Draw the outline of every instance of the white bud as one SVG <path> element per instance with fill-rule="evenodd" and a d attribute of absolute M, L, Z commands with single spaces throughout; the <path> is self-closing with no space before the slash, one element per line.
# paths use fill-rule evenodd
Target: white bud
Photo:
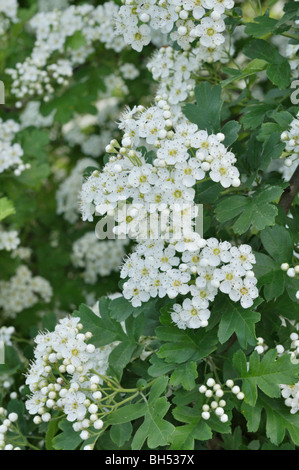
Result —
<path fill-rule="evenodd" d="M 97 420 L 94 424 L 94 428 L 98 430 L 102 429 L 104 424 L 102 420 L 98 419 L 100 420 Z"/>
<path fill-rule="evenodd" d="M 228 416 L 225 414 L 224 414 L 220 417 L 220 421 L 223 423 L 226 423 L 228 420 Z"/>
<path fill-rule="evenodd" d="M 180 19 L 186 20 L 188 17 L 188 12 L 184 10 L 182 10 L 179 14 Z"/>
<path fill-rule="evenodd" d="M 67 373 L 69 374 L 73 374 L 75 371 L 75 367 L 71 364 L 67 366 L 66 369 Z"/>
<path fill-rule="evenodd" d="M 180 36 L 183 36 L 187 34 L 187 28 L 184 26 L 180 26 L 177 31 Z"/>
<path fill-rule="evenodd" d="M 222 407 L 218 407 L 217 409 L 216 407 L 215 414 L 218 416 L 222 416 L 224 413 L 224 411 Z"/>
<path fill-rule="evenodd" d="M 91 404 L 88 409 L 89 413 L 94 414 L 96 414 L 98 411 L 98 406 L 94 405 L 96 404 Z"/>
<path fill-rule="evenodd" d="M 150 19 L 150 15 L 149 15 L 146 13 L 142 13 L 139 18 L 140 18 L 140 20 L 144 23 L 148 23 Z"/>
<path fill-rule="evenodd" d="M 215 380 L 213 378 L 209 378 L 207 381 L 207 386 L 212 387 L 215 385 Z"/>
<path fill-rule="evenodd" d="M 284 347 L 281 345 L 277 345 L 276 347 L 278 354 L 283 354 L 284 350 Z"/>
<path fill-rule="evenodd" d="M 236 395 L 240 392 L 240 387 L 236 385 L 236 387 L 235 385 L 232 389 L 232 393 Z"/>

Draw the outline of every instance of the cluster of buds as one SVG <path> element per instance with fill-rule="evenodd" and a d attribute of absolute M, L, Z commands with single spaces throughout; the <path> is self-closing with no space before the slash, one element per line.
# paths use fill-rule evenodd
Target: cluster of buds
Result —
<path fill-rule="evenodd" d="M 223 398 L 225 392 L 223 390 L 223 386 L 216 382 L 213 378 L 209 378 L 206 383 L 206 385 L 201 385 L 199 388 L 199 392 L 205 395 L 208 400 L 203 406 L 202 418 L 205 420 L 209 420 L 212 412 L 217 416 L 222 423 L 226 423 L 229 419 L 227 414 L 225 412 L 226 401 Z M 226 387 L 240 400 L 244 400 L 244 393 L 241 391 L 239 386 L 235 385 L 232 380 L 226 380 Z"/>

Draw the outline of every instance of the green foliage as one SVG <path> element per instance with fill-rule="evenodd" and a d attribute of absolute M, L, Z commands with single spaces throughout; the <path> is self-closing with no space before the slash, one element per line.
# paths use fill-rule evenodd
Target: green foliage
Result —
<path fill-rule="evenodd" d="M 7 217 L 15 213 L 15 209 L 13 203 L 10 201 L 5 197 L 1 198 L 0 199 L 0 221 L 1 221 Z"/>
<path fill-rule="evenodd" d="M 212 87 L 209 82 L 204 82 L 196 87 L 194 92 L 197 103 L 195 105 L 191 104 L 187 104 L 184 109 L 184 113 L 189 120 L 194 123 L 197 124 L 200 129 L 206 129 L 209 133 L 214 132 L 218 132 L 220 129 L 220 118 L 223 101 L 221 98 L 221 86 L 216 86 Z"/>
<path fill-rule="evenodd" d="M 266 435 L 274 445 L 279 446 L 283 441 L 287 432 L 295 445 L 299 446 L 299 419 L 298 415 L 292 415 L 281 401 L 272 399 L 263 394 L 260 394 L 258 401 L 253 407 L 247 404 L 243 404 L 243 409 L 244 415 L 247 421 L 247 428 L 249 432 L 257 432 L 260 425 L 262 409 L 266 414 Z"/>
<path fill-rule="evenodd" d="M 258 388 L 271 398 L 276 398 L 280 397 L 280 389 L 279 384 L 286 383 L 292 385 L 298 380 L 299 366 L 292 363 L 288 354 L 277 358 L 277 350 L 269 350 L 261 360 L 257 352 L 255 351 L 250 355 L 249 362 L 249 368 L 247 371 L 247 362 L 245 354 L 240 350 L 234 355 L 233 362 L 239 374 L 239 378 L 243 381 L 243 391 L 245 395 L 245 402 L 252 406 L 255 406 L 258 396 Z"/>
<path fill-rule="evenodd" d="M 223 297 L 219 306 L 221 312 L 221 316 L 218 333 L 218 338 L 221 344 L 226 343 L 229 339 L 235 333 L 242 348 L 247 349 L 247 344 L 256 345 L 255 324 L 260 321 L 261 317 L 259 313 L 248 309 L 243 309 L 239 304 L 233 303 L 228 297 Z M 215 313 L 214 309 L 213 313 Z"/>

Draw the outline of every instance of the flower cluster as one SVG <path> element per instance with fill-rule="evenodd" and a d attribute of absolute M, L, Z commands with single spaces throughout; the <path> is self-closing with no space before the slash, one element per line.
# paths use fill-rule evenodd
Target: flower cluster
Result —
<path fill-rule="evenodd" d="M 219 291 L 229 295 L 230 299 L 235 302 L 239 301 L 244 309 L 252 306 L 254 299 L 258 297 L 257 281 L 252 270 L 255 258 L 249 245 L 242 245 L 238 248 L 233 246 L 228 242 L 220 242 L 214 238 L 206 240 L 196 237 L 192 239 L 176 242 L 167 246 L 163 240 L 156 241 L 140 242 L 137 246 L 135 252 L 127 259 L 122 268 L 121 277 L 127 280 L 123 286 L 123 295 L 132 302 L 133 306 L 139 306 L 153 297 L 164 297 L 175 298 L 179 295 L 191 295 L 182 302 L 182 305 L 176 303 L 173 308 L 172 319 L 180 329 L 206 327 L 210 316 L 209 306 Z"/>
<path fill-rule="evenodd" d="M 0 9 L 0 35 L 4 34 L 7 30 L 9 28 L 10 22 L 14 23 L 18 22 L 17 14 L 18 6 L 17 0 L 1 0 Z"/>
<path fill-rule="evenodd" d="M 42 299 L 46 303 L 50 301 L 52 294 L 52 288 L 47 280 L 39 276 L 34 277 L 29 269 L 24 265 L 22 265 L 17 268 L 15 275 L 8 280 L 10 281 L 0 281 L 0 306 L 3 310 L 5 315 L 9 317 L 15 317 L 17 313 L 31 307 L 37 303 Z"/>
<path fill-rule="evenodd" d="M 134 64 L 130 63 L 123 63 L 119 68 L 120 71 L 124 79 L 129 80 L 135 80 L 140 74 L 139 70 L 138 70 Z"/>
<path fill-rule="evenodd" d="M 34 352 L 34 360 L 27 374 L 26 383 L 29 387 L 32 394 L 26 402 L 26 407 L 30 415 L 36 415 L 33 421 L 37 424 L 50 421 L 52 410 L 59 410 L 66 414 L 66 419 L 73 423 L 74 431 L 81 431 L 82 439 L 87 439 L 89 435 L 86 429 L 91 426 L 98 431 L 104 424 L 98 417 L 98 405 L 102 397 L 99 385 L 102 381 L 100 377 L 105 374 L 108 367 L 108 358 L 116 344 L 112 344 L 99 349 L 87 341 L 93 337 L 91 333 L 80 333 L 83 327 L 80 323 L 80 318 L 64 318 L 59 322 L 54 331 L 38 335 L 35 340 L 37 345 Z"/>
<path fill-rule="evenodd" d="M 225 64 L 229 59 L 228 53 L 229 45 L 225 43 L 215 49 L 206 47 L 198 44 L 189 51 L 177 50 L 170 46 L 160 48 L 153 56 L 147 66 L 152 74 L 154 79 L 159 81 L 158 94 L 168 101 L 170 105 L 175 105 L 185 100 L 192 95 L 196 82 L 194 77 L 201 71 L 205 63 L 214 63 L 218 61 Z"/>
<path fill-rule="evenodd" d="M 29 261 L 31 257 L 32 253 L 32 249 L 31 248 L 19 246 L 20 247 L 18 247 L 12 251 L 11 256 L 12 259 L 18 258 L 21 260 Z"/>
<path fill-rule="evenodd" d="M 125 245 L 127 244 L 127 240 L 98 240 L 94 232 L 88 232 L 73 244 L 72 254 L 71 258 L 72 262 L 75 267 L 84 269 L 83 276 L 85 282 L 89 284 L 95 284 L 98 276 L 102 277 L 110 275 L 113 272 L 119 271 L 123 259 L 125 255 Z"/>
<path fill-rule="evenodd" d="M 63 180 L 56 193 L 57 209 L 57 214 L 62 215 L 69 222 L 73 224 L 77 221 L 80 215 L 79 210 L 79 194 L 83 179 L 83 174 L 84 170 L 88 167 L 97 167 L 97 163 L 92 159 L 88 158 L 84 158 L 79 161 L 73 169 L 68 177 Z"/>
<path fill-rule="evenodd" d="M 0 426 L 0 450 L 21 450 L 21 448 L 5 442 L 7 436 L 5 435 L 9 432 L 13 432 L 17 431 L 16 425 L 15 424 L 18 420 L 18 414 L 13 412 L 14 413 L 8 413 L 8 411 L 2 407 L 0 409 L 0 418 L 2 422 Z"/>
<path fill-rule="evenodd" d="M 222 33 L 225 29 L 225 10 L 233 8 L 234 4 L 234 0 L 202 0 L 198 1 L 190 0 L 167 0 L 163 2 L 156 0 L 147 1 L 135 0 L 123 0 L 124 5 L 120 7 L 116 20 L 116 29 L 119 34 L 123 34 L 125 42 L 131 45 L 132 48 L 140 52 L 144 46 L 148 45 L 156 32 L 169 33 L 172 40 L 177 42 L 182 49 L 188 50 L 196 39 L 205 47 L 215 48 L 223 43 L 225 39 Z"/>
<path fill-rule="evenodd" d="M 30 101 L 27 105 L 23 112 L 21 113 L 20 118 L 21 128 L 24 129 L 31 126 L 36 128 L 51 127 L 53 123 L 53 119 L 55 114 L 55 110 L 47 116 L 43 116 L 40 112 L 40 107 L 41 103 L 37 101 Z"/>
<path fill-rule="evenodd" d="M 200 131 L 195 124 L 191 124 L 180 112 L 173 114 L 168 103 L 158 95 L 155 105 L 147 109 L 140 106 L 125 112 L 118 127 L 125 132 L 121 144 L 114 140 L 107 146 L 106 151 L 114 155 L 110 159 L 101 172 L 95 171 L 83 185 L 81 193 L 81 204 L 83 216 L 83 220 L 93 220 L 93 216 L 96 210 L 103 215 L 109 211 L 121 219 L 119 205 L 130 199 L 133 208 L 130 215 L 132 226 L 136 226 L 136 220 L 142 220 L 146 216 L 178 204 L 183 208 L 193 203 L 195 196 L 195 191 L 192 187 L 208 174 L 213 181 L 220 182 L 222 187 L 240 186 L 239 171 L 234 165 L 237 157 L 222 144 L 225 137 L 222 133 L 208 135 L 206 131 Z M 157 149 L 151 163 L 137 147 L 144 144 L 149 149 L 154 145 Z M 129 231 L 130 223 L 126 219 L 126 226 Z"/>
<path fill-rule="evenodd" d="M 13 168 L 16 176 L 20 175 L 24 170 L 30 168 L 30 164 L 24 164 L 21 158 L 23 155 L 23 151 L 21 147 L 18 143 L 13 143 L 16 135 L 20 130 L 20 125 L 13 120 L 3 121 L 0 117 L 0 174 L 9 168 Z"/>
<path fill-rule="evenodd" d="M 208 308 L 219 290 L 227 294 L 235 302 L 240 301 L 243 308 L 249 308 L 258 296 L 257 281 L 252 270 L 255 258 L 249 245 L 234 247 L 228 242 L 220 242 L 215 239 L 204 240 L 194 230 L 194 221 L 198 211 L 194 204 L 195 194 L 194 185 L 208 174 L 212 180 L 226 188 L 240 185 L 239 172 L 234 165 L 236 158 L 222 143 L 225 137 L 222 133 L 209 135 L 187 120 L 180 111 L 174 112 L 166 101 L 158 96 L 154 105 L 148 109 L 136 107 L 132 110 L 127 110 L 121 119 L 119 126 L 124 133 L 121 145 L 114 139 L 106 149 L 112 155 L 101 172 L 95 170 L 83 185 L 81 193 L 81 205 L 84 220 L 92 220 L 95 213 L 112 217 L 118 224 L 112 230 L 120 237 L 130 236 L 139 242 L 134 253 L 127 259 L 121 271 L 121 277 L 126 280 L 123 286 L 123 294 L 136 308 L 153 297 L 175 297 L 190 294 L 190 298 L 185 298 L 183 305 L 175 304 L 172 318 L 179 328 L 196 328 L 207 326 L 210 313 Z M 141 145 L 151 152 L 144 155 L 140 149 Z"/>
<path fill-rule="evenodd" d="M 7 69 L 6 73 L 12 77 L 12 92 L 20 101 L 29 96 L 37 95 L 43 97 L 43 101 L 48 101 L 53 93 L 56 85 L 66 85 L 73 73 L 73 67 L 84 62 L 89 55 L 94 52 L 93 44 L 99 41 L 103 43 L 107 49 L 112 49 L 117 52 L 121 51 L 125 45 L 121 36 L 116 34 L 114 30 L 114 17 L 120 8 L 113 2 L 108 2 L 95 8 L 91 5 L 71 6 L 64 10 L 37 13 L 29 24 L 36 35 L 36 41 L 31 56 L 23 63 L 17 63 L 15 69 Z M 68 43 L 67 39 L 72 38 L 76 33 L 82 40 L 82 46 L 74 49 Z M 57 53 L 61 56 L 56 63 L 50 63 L 51 57 Z"/>
<path fill-rule="evenodd" d="M 220 384 L 216 383 L 213 378 L 208 378 L 206 385 L 201 385 L 199 388 L 199 392 L 204 395 L 208 399 L 208 403 L 205 403 L 202 408 L 203 409 L 202 416 L 203 420 L 209 420 L 212 412 L 217 416 L 222 423 L 226 423 L 229 418 L 225 411 L 226 402 L 223 398 L 224 394 L 223 388 Z M 244 400 L 244 393 L 242 393 L 239 386 L 235 385 L 232 380 L 226 380 L 226 387 L 236 396 L 238 400 Z"/>
<path fill-rule="evenodd" d="M 0 224 L 0 250 L 12 251 L 16 249 L 19 246 L 20 242 L 19 235 L 17 231 L 16 230 L 12 230 L 6 231 Z"/>

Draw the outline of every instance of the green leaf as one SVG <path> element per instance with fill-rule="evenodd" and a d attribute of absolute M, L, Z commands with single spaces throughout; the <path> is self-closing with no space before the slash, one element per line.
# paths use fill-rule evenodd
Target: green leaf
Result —
<path fill-rule="evenodd" d="M 82 441 L 80 437 L 80 433 L 74 431 L 71 423 L 66 420 L 64 420 L 59 423 L 59 428 L 63 431 L 53 439 L 53 448 L 56 450 L 75 450 L 80 445 Z"/>
<path fill-rule="evenodd" d="M 223 187 L 218 183 L 213 182 L 208 180 L 209 181 L 204 181 L 199 183 L 201 184 L 196 185 L 196 203 L 208 204 L 211 203 L 215 202 L 219 199 L 220 195 L 223 190 Z"/>
<path fill-rule="evenodd" d="M 203 82 L 196 87 L 194 92 L 197 104 L 188 104 L 183 108 L 183 112 L 190 121 L 198 125 L 199 129 L 206 130 L 210 133 L 220 131 L 220 117 L 223 101 L 221 98 L 221 86 L 211 86 L 209 82 Z"/>
<path fill-rule="evenodd" d="M 284 275 L 281 269 L 280 268 L 276 270 L 273 270 L 266 275 L 261 278 L 260 281 L 264 287 L 264 294 L 267 301 L 271 300 L 280 296 L 283 294 L 285 287 L 285 282 Z"/>
<path fill-rule="evenodd" d="M 281 131 L 286 130 L 294 119 L 294 116 L 290 113 L 286 111 L 280 111 L 278 112 L 272 113 L 271 117 L 277 122 L 280 127 Z"/>
<path fill-rule="evenodd" d="M 195 361 L 190 361 L 190 362 L 182 364 L 176 367 L 170 378 L 170 385 L 177 386 L 181 385 L 187 390 L 192 390 L 195 386 L 195 381 L 198 376 L 197 365 Z"/>
<path fill-rule="evenodd" d="M 259 281 L 262 280 L 263 276 L 267 275 L 270 272 L 277 269 L 277 263 L 271 258 L 267 255 L 262 253 L 256 252 L 254 252 L 256 259 L 256 263 L 253 267 L 255 274 Z"/>
<path fill-rule="evenodd" d="M 244 49 L 244 54 L 252 59 L 257 59 L 262 60 L 268 63 L 273 64 L 284 63 L 286 59 L 279 53 L 275 46 L 269 42 L 259 39 L 257 39 L 250 42 Z"/>
<path fill-rule="evenodd" d="M 48 163 L 41 163 L 37 160 L 34 160 L 31 164 L 30 170 L 26 170 L 18 177 L 18 181 L 28 187 L 37 190 L 42 186 L 44 180 L 48 178 L 51 172 L 50 167 Z"/>
<path fill-rule="evenodd" d="M 260 235 L 262 243 L 265 249 L 274 260 L 279 264 L 286 262 L 291 262 L 293 254 L 293 243 L 289 231 L 285 228 L 276 224 L 274 227 L 268 227 L 263 230 Z"/>
<path fill-rule="evenodd" d="M 138 403 L 134 404 L 123 406 L 112 413 L 109 416 L 107 423 L 114 425 L 126 423 L 133 421 L 145 415 L 147 408 L 146 403 Z"/>
<path fill-rule="evenodd" d="M 281 133 L 280 126 L 276 123 L 271 122 L 267 122 L 267 123 L 262 124 L 261 128 L 258 134 L 257 139 L 261 142 L 268 142 L 271 138 L 275 140 L 275 143 L 277 146 L 278 142 L 283 145 L 282 146 L 279 155 L 278 155 L 274 157 L 271 152 L 270 149 L 270 144 L 269 147 L 269 155 L 267 155 L 266 160 L 262 157 L 262 162 L 263 166 L 262 169 L 265 169 L 268 165 L 271 160 L 271 159 L 278 158 L 281 156 L 282 151 L 284 147 L 284 144 L 280 141 L 280 137 Z"/>
<path fill-rule="evenodd" d="M 133 430 L 132 425 L 130 422 L 126 422 L 128 423 L 124 423 L 116 425 L 111 426 L 110 432 L 110 436 L 112 440 L 118 447 L 122 447 L 126 441 L 127 442 L 131 437 L 132 431 Z"/>
<path fill-rule="evenodd" d="M 47 154 L 46 148 L 49 143 L 49 136 L 48 132 L 39 129 L 29 128 L 23 131 L 20 134 L 21 139 L 20 142 L 25 155 L 29 158 L 44 159 Z"/>
<path fill-rule="evenodd" d="M 261 39 L 257 39 L 249 43 L 245 48 L 243 53 L 252 59 L 258 59 L 266 61 L 269 64 L 266 68 L 266 72 L 268 77 L 272 82 L 272 83 L 280 88 L 286 88 L 290 85 L 290 81 L 291 73 L 290 66 L 288 60 L 281 55 L 278 51 L 275 46 L 268 42 Z"/>
<path fill-rule="evenodd" d="M 278 21 L 274 19 L 267 16 L 260 16 L 255 18 L 254 19 L 254 23 L 247 23 L 245 29 L 245 33 L 256 38 L 260 38 L 274 31 L 277 25 Z"/>
<path fill-rule="evenodd" d="M 273 105 L 267 103 L 259 102 L 254 102 L 247 105 L 244 110 L 244 114 L 241 119 L 241 122 L 245 129 L 255 129 L 263 123 L 267 113 L 273 109 Z"/>
<path fill-rule="evenodd" d="M 55 420 L 50 421 L 46 435 L 45 441 L 46 449 L 47 450 L 52 450 L 54 449 L 53 445 L 53 441 L 59 429 L 59 422 L 56 418 Z"/>
<path fill-rule="evenodd" d="M 255 324 L 260 321 L 260 314 L 249 309 L 245 309 L 237 303 L 233 302 L 225 295 L 221 304 L 221 310 L 222 314 L 219 326 L 218 337 L 221 344 L 223 344 L 235 333 L 242 348 L 246 349 L 248 343 L 251 345 L 256 345 Z"/>
<path fill-rule="evenodd" d="M 155 355 L 153 355 L 150 359 L 150 363 L 152 364 L 148 369 L 148 373 L 153 377 L 159 377 L 159 376 L 168 374 L 171 371 L 177 367 L 177 365 L 175 364 L 167 363 Z"/>
<path fill-rule="evenodd" d="M 162 377 L 156 380 L 158 381 L 152 386 L 146 406 L 144 421 L 137 431 L 132 442 L 132 450 L 141 450 L 146 440 L 148 448 L 153 449 L 162 446 L 166 446 L 170 441 L 170 437 L 174 431 L 174 426 L 169 422 L 164 419 L 164 417 L 169 410 L 170 404 L 165 396 L 161 397 L 160 396 L 165 390 L 168 383 L 168 378 Z"/>
<path fill-rule="evenodd" d="M 293 443 L 298 446 L 299 444 L 299 414 L 291 414 L 289 408 L 284 404 L 283 400 L 272 399 L 261 393 L 254 407 L 251 406 L 245 403 L 242 406 L 242 410 L 247 422 L 247 427 L 249 432 L 254 432 L 258 431 L 260 424 L 262 410 L 264 409 L 266 414 L 266 435 L 274 445 L 278 446 L 284 439 L 287 431 Z"/>
<path fill-rule="evenodd" d="M 80 31 L 76 31 L 71 37 L 67 38 L 65 46 L 67 47 L 65 48 L 69 47 L 74 50 L 80 49 L 82 47 L 86 45 L 86 39 L 82 32 Z"/>
<path fill-rule="evenodd" d="M 115 319 L 119 321 L 124 321 L 133 314 L 135 309 L 134 308 L 131 303 L 122 296 L 122 297 L 117 298 L 112 300 L 109 306 L 109 308 L 111 312 L 111 318 Z"/>
<path fill-rule="evenodd" d="M 280 158 L 284 148 L 284 144 L 280 141 L 280 136 L 279 138 L 280 133 L 280 131 L 278 136 L 275 132 L 271 134 L 273 135 L 268 136 L 266 141 L 263 146 L 262 153 L 260 159 L 260 165 L 259 165 L 261 170 L 266 170 L 271 162 L 271 160 L 275 159 Z M 264 129 L 265 124 L 262 128 Z M 259 136 L 261 135 L 260 133 Z"/>
<path fill-rule="evenodd" d="M 291 71 L 289 63 L 286 59 L 284 62 L 275 64 L 271 64 L 267 66 L 266 72 L 268 77 L 274 85 L 278 86 L 281 89 L 286 89 L 289 87 L 291 80 Z"/>
<path fill-rule="evenodd" d="M 212 438 L 212 432 L 206 421 L 201 418 L 202 409 L 199 407 L 178 406 L 173 411 L 173 415 L 176 420 L 187 424 L 176 427 L 174 432 L 171 437 L 172 444 L 170 448 L 172 450 L 194 450 L 194 440 L 202 441 L 206 441 Z"/>
<path fill-rule="evenodd" d="M 9 346 L 5 345 L 5 364 L 0 364 L 0 378 L 2 374 L 3 375 L 12 375 L 21 368 L 22 364 L 18 354 L 16 350 L 11 346 Z"/>
<path fill-rule="evenodd" d="M 84 304 L 80 305 L 79 311 L 75 311 L 73 315 L 74 317 L 79 316 L 84 327 L 84 332 L 89 331 L 93 334 L 92 343 L 97 347 L 101 347 L 116 341 L 127 341 L 128 337 L 124 332 L 120 323 L 110 318 L 109 311 L 109 299 L 105 298 L 101 298 L 99 302 L 99 307 L 101 318 L 95 315 L 95 313 Z"/>
<path fill-rule="evenodd" d="M 116 375 L 119 381 L 122 377 L 123 370 L 127 365 L 130 361 L 133 353 L 136 348 L 136 344 L 129 341 L 123 341 L 109 354 L 109 362 L 110 368 Z"/>
<path fill-rule="evenodd" d="M 232 72 L 233 76 L 221 82 L 222 87 L 225 87 L 231 83 L 237 80 L 241 80 L 248 77 L 256 74 L 266 69 L 267 65 L 267 61 L 265 60 L 258 59 L 254 59 L 241 71 L 237 69 L 231 69 L 231 74 Z"/>
<path fill-rule="evenodd" d="M 4 220 L 7 217 L 13 214 L 15 214 L 15 209 L 13 203 L 5 197 L 1 198 L 0 199 L 0 221 Z"/>
<path fill-rule="evenodd" d="M 243 382 L 243 392 L 245 395 L 245 402 L 252 406 L 255 405 L 257 398 L 257 387 L 272 398 L 276 398 L 280 397 L 281 391 L 279 385 L 283 383 L 291 385 L 296 383 L 298 381 L 299 369 L 299 365 L 291 362 L 289 355 L 283 355 L 277 359 L 277 352 L 276 349 L 270 350 L 261 358 L 255 350 L 249 358 L 249 366 L 248 371 L 244 369 L 247 362 L 245 354 L 240 350 L 234 355 L 233 362 L 239 373 L 239 377 Z"/>
<path fill-rule="evenodd" d="M 240 450 L 240 449 L 242 445 L 242 431 L 240 427 L 241 426 L 238 426 L 231 435 L 224 435 L 222 436 L 223 444 L 220 445 L 226 450 L 235 450 L 233 451 Z"/>
<path fill-rule="evenodd" d="M 161 326 L 156 329 L 156 333 L 159 339 L 163 342 L 166 341 L 161 347 L 157 354 L 159 358 L 165 359 L 167 362 L 179 364 L 192 360 L 194 361 L 198 361 L 212 353 L 217 348 L 217 339 L 215 331 L 210 331 L 208 332 L 202 329 L 195 332 L 189 329 L 185 330 L 181 330 L 174 326 Z"/>
<path fill-rule="evenodd" d="M 283 191 L 283 189 L 279 186 L 268 186 L 268 187 L 261 189 L 252 196 L 233 196 L 223 199 L 217 206 L 215 212 L 217 218 L 221 223 L 226 222 L 237 217 L 237 219 L 232 226 L 235 233 L 239 234 L 243 234 L 252 226 L 259 231 L 264 229 L 267 225 L 273 225 L 276 217 L 278 213 L 278 209 L 271 203 L 279 198 Z"/>
<path fill-rule="evenodd" d="M 230 147 L 238 138 L 238 134 L 240 130 L 241 126 L 237 121 L 228 121 L 223 127 L 221 132 L 225 135 L 225 139 L 223 143 L 225 146 Z"/>

